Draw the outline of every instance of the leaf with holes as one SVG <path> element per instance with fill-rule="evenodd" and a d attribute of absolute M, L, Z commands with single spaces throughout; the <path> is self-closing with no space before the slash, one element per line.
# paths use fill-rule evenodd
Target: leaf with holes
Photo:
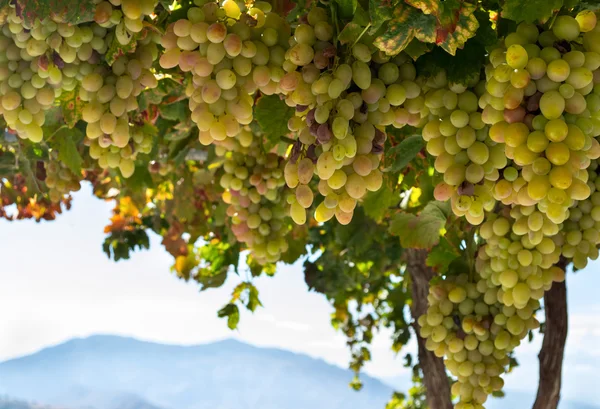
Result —
<path fill-rule="evenodd" d="M 69 128 L 73 128 L 82 117 L 82 112 L 84 105 L 80 97 L 79 92 L 79 87 L 75 87 L 72 91 L 63 92 L 59 98 L 59 106 L 65 123 Z"/>

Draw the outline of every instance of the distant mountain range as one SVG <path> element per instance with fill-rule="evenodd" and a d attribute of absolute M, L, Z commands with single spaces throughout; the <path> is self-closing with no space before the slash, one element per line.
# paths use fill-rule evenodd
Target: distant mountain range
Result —
<path fill-rule="evenodd" d="M 189 347 L 158 344 L 113 336 L 95 336 L 84 339 L 75 339 L 28 356 L 0 363 L 0 395 L 72 409 L 318 409 L 367 409 L 384 408 L 394 389 L 379 380 L 366 376 L 361 377 L 364 384 L 363 391 L 355 392 L 347 386 L 352 378 L 351 372 L 307 356 L 277 349 L 259 348 L 233 340 Z"/>
<path fill-rule="evenodd" d="M 383 409 L 394 391 L 393 385 L 403 390 L 409 387 L 405 380 L 388 380 L 388 384 L 366 375 L 361 376 L 364 386 L 358 393 L 348 387 L 352 372 L 307 356 L 277 349 L 255 347 L 232 339 L 198 346 L 180 346 L 157 344 L 118 336 L 93 336 L 85 339 L 75 339 L 28 356 L 0 363 L 0 409 Z M 489 409 L 524 408 L 530 407 L 534 397 L 524 393 L 508 391 L 507 398 L 492 400 L 485 406 Z M 566 401 L 560 404 L 560 409 L 600 409 L 596 407 Z"/>

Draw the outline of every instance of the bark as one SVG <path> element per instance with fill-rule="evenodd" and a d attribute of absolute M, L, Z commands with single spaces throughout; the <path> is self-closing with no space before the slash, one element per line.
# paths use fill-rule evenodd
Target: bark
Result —
<path fill-rule="evenodd" d="M 411 277 L 412 281 L 412 302 L 411 309 L 412 315 L 415 319 L 415 327 L 417 334 L 419 362 L 423 372 L 427 403 L 430 408 L 435 409 L 452 409 L 452 404 L 450 390 L 450 386 L 442 359 L 435 356 L 433 352 L 428 351 L 425 347 L 425 341 L 419 334 L 419 327 L 416 319 L 427 311 L 427 297 L 429 289 L 429 281 L 434 277 L 435 273 L 431 268 L 427 267 L 425 262 L 427 255 L 425 250 L 406 249 L 407 270 Z"/>
<path fill-rule="evenodd" d="M 536 400 L 532 409 L 557 409 L 560 397 L 563 359 L 568 328 L 567 301 L 566 286 L 565 282 L 560 283 L 554 283 L 551 289 L 544 294 L 545 316 L 545 330 L 543 343 L 539 355 L 540 366 L 539 367 L 540 378 Z"/>

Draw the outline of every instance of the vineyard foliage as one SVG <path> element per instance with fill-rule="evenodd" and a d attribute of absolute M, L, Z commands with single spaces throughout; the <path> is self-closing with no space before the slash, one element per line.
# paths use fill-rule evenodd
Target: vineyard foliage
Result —
<path fill-rule="evenodd" d="M 4 132 L 0 139 L 0 216 L 6 219 L 52 220 L 72 206 L 71 194 L 89 182 L 97 198 L 115 202 L 102 250 L 116 261 L 129 258 L 132 251 L 149 248 L 149 233 L 158 234 L 174 260 L 172 270 L 178 277 L 196 282 L 202 290 L 222 286 L 228 278 L 240 282 L 219 314 L 233 330 L 240 320 L 240 307 L 253 311 L 261 305 L 252 277 L 276 274 L 277 264 L 302 262 L 308 288 L 324 294 L 335 308 L 331 323 L 347 336 L 352 355 L 351 368 L 357 372 L 370 357 L 369 345 L 377 329 L 391 328 L 394 350 L 399 352 L 416 330 L 426 341 L 425 347 L 443 359 L 451 377 L 456 409 L 482 409 L 490 394 L 502 394 L 503 375 L 516 364 L 514 349 L 539 329 L 540 300 L 553 283 L 563 281 L 568 263 L 578 270 L 597 257 L 600 240 L 600 170 L 600 33 L 594 1 L 445 0 L 400 0 L 258 1 L 76 0 L 0 1 L 0 115 Z M 405 253 L 417 249 L 427 251 L 426 266 L 434 270 L 426 315 L 411 317 L 412 294 Z M 423 407 L 424 396 L 419 365 L 407 354 L 406 365 L 414 368 L 416 386 L 408 397 L 398 393 L 388 407 Z"/>

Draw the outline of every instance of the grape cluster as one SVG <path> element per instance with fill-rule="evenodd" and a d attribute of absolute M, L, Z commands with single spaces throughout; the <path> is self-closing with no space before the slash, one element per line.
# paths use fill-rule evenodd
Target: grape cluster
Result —
<path fill-rule="evenodd" d="M 432 284 L 428 298 L 429 306 L 427 313 L 418 318 L 421 336 L 426 337 L 426 348 L 435 353 L 439 357 L 444 357 L 445 364 L 449 371 L 457 379 L 451 388 L 453 395 L 459 397 L 459 402 L 455 405 L 455 409 L 483 409 L 489 394 L 502 389 L 504 383 L 501 375 L 505 373 L 509 364 L 509 354 L 526 337 L 528 332 L 539 327 L 539 323 L 532 313 L 539 308 L 539 301 L 529 300 L 523 308 L 516 308 L 498 303 L 495 291 L 488 288 L 485 279 L 471 280 L 468 274 L 461 274 L 457 276 L 451 276 L 436 284 Z"/>
<path fill-rule="evenodd" d="M 192 75 L 186 90 L 192 120 L 197 124 L 200 131 L 200 142 L 205 145 L 238 135 L 241 126 L 250 124 L 253 118 L 254 94 L 258 90 L 267 95 L 275 93 L 279 82 L 284 73 L 282 66 L 290 30 L 285 20 L 271 11 L 271 5 L 265 2 L 256 2 L 250 9 L 242 11 L 234 0 L 226 0 L 221 8 L 215 1 L 196 1 L 201 7 L 190 7 L 186 19 L 181 19 L 170 25 L 161 40 L 165 51 L 160 58 L 161 67 L 168 69 L 176 67 Z"/>
<path fill-rule="evenodd" d="M 492 140 L 489 135 L 490 128 L 482 119 L 482 113 L 478 103 L 484 82 L 477 79 L 466 85 L 448 83 L 443 74 L 438 76 L 437 81 L 428 83 L 430 89 L 426 89 L 424 103 L 431 113 L 422 130 L 423 139 L 427 142 L 426 146 L 427 152 L 436 158 L 434 164 L 435 170 L 443 175 L 443 181 L 436 186 L 434 193 L 436 198 L 444 201 L 450 199 L 454 213 L 459 216 L 464 216 L 473 226 L 483 223 L 485 213 L 493 210 L 496 203 L 493 193 L 494 186 L 499 177 L 499 170 L 506 168 L 507 162 L 503 145 Z"/>
<path fill-rule="evenodd" d="M 97 66 L 81 80 L 80 99 L 86 103 L 82 110 L 82 119 L 87 122 L 86 131 L 91 157 L 97 160 L 101 168 L 119 168 L 124 177 L 130 177 L 134 171 L 134 160 L 138 152 L 149 153 L 152 148 L 152 139 L 150 135 L 145 135 L 142 128 L 134 126 L 128 114 L 138 108 L 137 96 L 145 89 L 157 87 L 157 81 L 150 69 L 158 54 L 157 46 L 152 41 L 152 37 L 149 37 L 138 45 L 135 53 L 120 56 L 111 67 Z"/>
<path fill-rule="evenodd" d="M 386 139 L 385 126 L 394 126 L 400 128 L 408 124 L 417 126 L 428 117 L 420 87 L 416 82 L 416 69 L 404 54 L 400 54 L 392 59 L 362 42 L 336 49 L 332 43 L 333 29 L 326 10 L 315 6 L 295 29 L 286 58 L 286 74 L 279 84 L 288 105 L 295 107 L 296 115 L 289 120 L 288 128 L 299 136 L 292 148 L 285 172 L 287 185 L 295 190 L 295 197 L 291 197 L 291 216 L 297 224 L 306 222 L 306 210 L 313 205 L 314 193 L 309 184 L 316 173 L 318 180 L 318 191 L 324 198 L 315 209 L 316 222 L 324 222 L 335 216 L 340 223 L 346 224 L 351 221 L 356 203 L 369 191 L 376 191 L 382 187 L 383 176 L 379 168 Z"/>
<path fill-rule="evenodd" d="M 64 91 L 73 91 L 77 86 L 81 78 L 94 70 L 94 65 L 98 63 L 100 54 L 106 51 L 105 37 L 107 30 L 96 25 L 83 25 L 75 26 L 65 23 L 58 23 L 49 19 L 42 21 L 37 20 L 32 26 L 27 25 L 14 9 L 10 7 L 6 22 L 1 28 L 0 39 L 0 112 L 4 117 L 9 127 L 16 130 L 19 136 L 39 143 L 43 137 L 42 127 L 45 122 L 45 113 Z"/>
<path fill-rule="evenodd" d="M 569 210 L 569 219 L 564 222 L 561 239 L 563 256 L 573 261 L 573 266 L 578 269 L 582 269 L 586 267 L 589 259 L 596 260 L 599 254 L 598 249 L 600 242 L 600 178 L 598 178 L 598 162 L 593 160 L 587 170 L 589 175 L 588 184 L 590 188 L 591 194 L 589 198 L 579 202 Z"/>
<path fill-rule="evenodd" d="M 574 204 L 573 200 L 585 200 L 591 193 L 587 185 L 587 168 L 591 160 L 598 158 L 600 151 L 598 143 L 594 138 L 600 134 L 600 122 L 593 118 L 587 106 L 586 98 L 594 89 L 594 74 L 600 66 L 600 55 L 585 44 L 580 48 L 576 41 L 580 35 L 580 30 L 588 28 L 579 25 L 577 19 L 569 16 L 560 16 L 554 24 L 552 31 L 540 32 L 535 25 L 522 23 L 515 32 L 506 37 L 504 45 L 491 53 L 485 94 L 481 102 L 485 105 L 483 119 L 492 126 L 489 133 L 494 140 L 504 143 L 506 156 L 512 161 L 518 171 L 505 176 L 502 188 L 495 188 L 497 198 L 507 204 L 535 205 L 555 223 L 562 223 L 568 216 L 568 208 Z"/>
<path fill-rule="evenodd" d="M 50 153 L 50 157 L 48 161 L 44 163 L 46 173 L 45 182 L 46 185 L 49 190 L 49 197 L 52 202 L 57 203 L 63 200 L 65 196 L 69 195 L 72 192 L 80 191 L 80 182 L 82 179 L 81 175 L 78 175 L 73 172 L 63 163 L 58 160 L 58 154 L 54 151 Z"/>
<path fill-rule="evenodd" d="M 127 45 L 132 41 L 134 36 L 139 35 L 142 31 L 144 27 L 143 23 L 145 17 L 153 14 L 157 3 L 159 3 L 155 0 L 112 0 L 108 1 L 101 1 L 96 6 L 94 20 L 99 26 L 108 29 L 112 29 L 116 40 L 122 45 Z"/>
<path fill-rule="evenodd" d="M 246 245 L 255 259 L 261 264 L 277 262 L 288 247 L 286 236 L 289 230 L 287 215 L 287 204 L 285 200 L 285 184 L 281 159 L 276 153 L 264 153 L 259 142 L 248 127 L 243 127 L 235 138 L 229 138 L 225 141 L 217 143 L 217 153 L 224 158 L 223 168 L 224 172 L 220 178 L 220 184 L 225 190 L 222 196 L 225 203 L 229 204 L 227 214 L 231 219 L 231 229 L 238 241 Z"/>

